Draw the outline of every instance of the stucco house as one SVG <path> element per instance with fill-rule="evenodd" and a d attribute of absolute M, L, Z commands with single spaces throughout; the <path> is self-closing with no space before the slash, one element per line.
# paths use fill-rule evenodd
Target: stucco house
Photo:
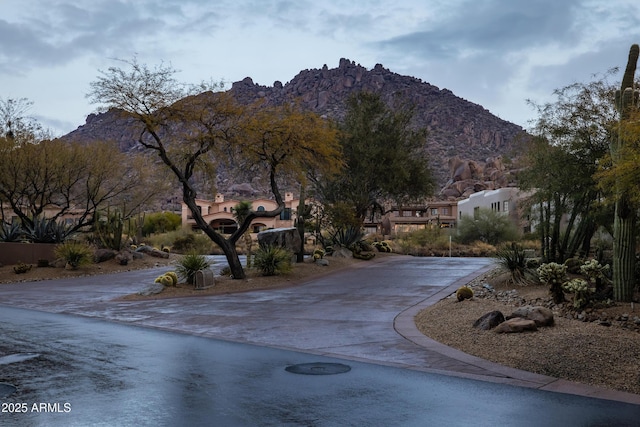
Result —
<path fill-rule="evenodd" d="M 196 199 L 196 203 L 204 219 L 217 230 L 222 233 L 229 234 L 236 230 L 238 225 L 234 215 L 234 207 L 242 201 L 233 199 L 225 200 L 224 194 L 217 194 L 214 200 Z M 279 216 L 268 218 L 257 218 L 251 223 L 250 232 L 257 233 L 266 229 L 292 227 L 294 224 L 294 219 L 299 203 L 299 199 L 294 199 L 292 192 L 286 192 L 284 198 L 285 208 Z M 268 199 L 261 198 L 250 201 L 254 211 L 269 211 L 277 208 L 277 204 L 274 200 Z M 197 229 L 197 226 L 189 209 L 183 201 L 181 206 L 182 226 Z"/>

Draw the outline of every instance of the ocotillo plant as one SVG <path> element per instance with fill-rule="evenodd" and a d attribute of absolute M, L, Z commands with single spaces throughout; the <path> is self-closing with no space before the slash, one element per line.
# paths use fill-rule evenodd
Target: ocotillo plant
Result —
<path fill-rule="evenodd" d="M 635 234 L 636 212 L 635 208 L 630 201 L 628 195 L 619 187 L 616 192 L 614 227 L 614 247 L 613 272 L 614 298 L 619 301 L 628 301 L 632 300 L 635 283 Z M 623 78 L 620 90 L 616 92 L 616 107 L 619 111 L 620 123 L 628 119 L 630 111 L 637 99 L 634 90 L 634 78 L 639 52 L 639 46 L 635 43 L 630 49 L 628 61 Z M 622 154 L 622 148 L 625 142 L 623 134 L 620 130 L 616 139 L 611 141 L 612 158 L 615 163 Z"/>

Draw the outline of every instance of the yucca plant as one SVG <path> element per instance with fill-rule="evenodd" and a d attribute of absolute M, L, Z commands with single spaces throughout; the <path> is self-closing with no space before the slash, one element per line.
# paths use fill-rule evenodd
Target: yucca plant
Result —
<path fill-rule="evenodd" d="M 525 253 L 524 249 L 513 241 L 510 245 L 506 245 L 497 250 L 495 257 L 499 265 L 510 272 L 513 282 L 517 284 L 527 284 L 526 273 L 528 272 Z"/>
<path fill-rule="evenodd" d="M 292 270 L 292 266 L 291 262 L 292 258 L 292 253 L 282 248 L 273 246 L 266 246 L 258 248 L 254 256 L 254 260 L 253 264 L 255 269 L 259 270 L 263 276 L 270 276 L 287 273 Z"/>
<path fill-rule="evenodd" d="M 54 248 L 54 253 L 56 257 L 64 259 L 69 267 L 72 269 L 76 269 L 83 265 L 90 264 L 92 261 L 93 252 L 89 246 L 84 243 L 72 240 L 68 240 L 58 245 Z"/>
<path fill-rule="evenodd" d="M 175 271 L 180 278 L 184 279 L 186 283 L 193 285 L 195 280 L 195 275 L 197 271 L 206 269 L 210 267 L 210 263 L 203 254 L 190 253 L 183 256 L 177 263 Z"/>

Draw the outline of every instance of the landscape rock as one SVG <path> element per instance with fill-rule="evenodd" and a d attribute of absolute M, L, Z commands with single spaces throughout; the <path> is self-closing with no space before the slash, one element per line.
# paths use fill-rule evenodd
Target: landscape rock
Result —
<path fill-rule="evenodd" d="M 518 333 L 528 331 L 536 331 L 537 327 L 535 321 L 516 317 L 509 319 L 501 323 L 493 330 L 497 333 Z"/>
<path fill-rule="evenodd" d="M 259 232 L 257 237 L 260 247 L 273 246 L 283 248 L 295 254 L 299 252 L 301 242 L 299 233 L 297 229 L 292 227 L 293 228 L 284 228 L 272 229 Z"/>
<path fill-rule="evenodd" d="M 144 245 L 137 248 L 136 251 L 137 252 L 143 253 L 154 257 L 161 258 L 169 258 L 169 253 L 160 250 L 152 247 Z"/>
<path fill-rule="evenodd" d="M 112 259 L 116 257 L 117 252 L 113 250 L 109 249 L 98 249 L 94 252 L 93 259 L 95 263 L 99 263 L 107 261 Z"/>
<path fill-rule="evenodd" d="M 494 328 L 505 321 L 505 318 L 502 312 L 497 310 L 487 313 L 478 319 L 474 322 L 473 327 L 474 328 L 482 330 L 489 330 Z"/>
<path fill-rule="evenodd" d="M 315 260 L 315 264 L 322 266 L 327 266 L 329 265 L 329 261 L 327 259 L 321 258 L 323 259 L 319 259 Z"/>
<path fill-rule="evenodd" d="M 229 94 L 241 104 L 250 105 L 261 99 L 263 106 L 286 105 L 296 99 L 301 103 L 300 107 L 331 119 L 340 120 L 345 116 L 348 96 L 356 92 L 366 91 L 380 94 L 383 100 L 393 106 L 399 95 L 407 105 L 415 106 L 414 126 L 429 131 L 423 146 L 433 159 L 433 173 L 440 189 L 450 177 L 447 161 L 452 156 L 485 165 L 482 170 L 472 171 L 473 163 L 468 163 L 460 168 L 460 177 L 473 176 L 479 183 L 485 175 L 497 180 L 493 172 L 504 173 L 505 165 L 494 159 L 501 155 L 511 155 L 520 152 L 527 144 L 523 128 L 499 118 L 482 106 L 457 97 L 451 90 L 438 87 L 415 77 L 396 74 L 378 63 L 373 69 L 369 69 L 349 59 L 341 58 L 337 67 L 324 66 L 320 68 L 301 70 L 296 76 L 281 76 L 289 82 L 275 81 L 271 87 L 256 83 L 249 77 L 232 83 Z M 103 113 L 88 115 L 85 124 L 61 138 L 65 141 L 87 143 L 91 141 L 113 141 L 123 152 L 134 153 L 143 150 L 137 142 L 141 126 L 132 118 L 121 114 L 114 109 Z M 239 171 L 221 173 L 214 186 L 222 191 L 264 191 L 258 182 L 250 181 L 255 172 L 248 167 L 245 172 Z M 215 92 L 204 92 L 196 97 L 203 99 L 216 96 Z M 243 183 L 251 183 L 251 189 L 232 187 Z M 231 179 L 242 172 L 244 176 Z"/>
<path fill-rule="evenodd" d="M 341 247 L 336 249 L 331 253 L 332 258 L 333 257 L 340 258 L 352 258 L 354 253 L 350 250 L 346 248 Z"/>
<path fill-rule="evenodd" d="M 553 311 L 548 308 L 540 306 L 523 306 L 525 307 L 520 307 L 507 317 L 507 319 L 518 318 L 529 320 L 533 320 L 537 326 L 552 326 L 554 323 L 554 318 Z"/>
<path fill-rule="evenodd" d="M 161 293 L 164 289 L 164 285 L 163 285 L 159 283 L 154 283 L 150 285 L 145 289 L 137 293 L 140 295 L 143 296 L 148 296 L 155 295 Z"/>

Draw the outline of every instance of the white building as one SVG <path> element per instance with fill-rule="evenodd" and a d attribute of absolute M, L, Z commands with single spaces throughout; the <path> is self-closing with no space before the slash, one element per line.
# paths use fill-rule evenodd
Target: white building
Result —
<path fill-rule="evenodd" d="M 468 199 L 458 201 L 458 219 L 462 219 L 465 216 L 476 218 L 480 209 L 490 209 L 495 212 L 508 216 L 518 227 L 521 231 L 525 232 L 530 231 L 531 226 L 527 218 L 523 216 L 518 202 L 528 195 L 522 192 L 519 188 L 513 187 L 506 187 L 494 190 L 486 190 L 471 194 Z"/>

